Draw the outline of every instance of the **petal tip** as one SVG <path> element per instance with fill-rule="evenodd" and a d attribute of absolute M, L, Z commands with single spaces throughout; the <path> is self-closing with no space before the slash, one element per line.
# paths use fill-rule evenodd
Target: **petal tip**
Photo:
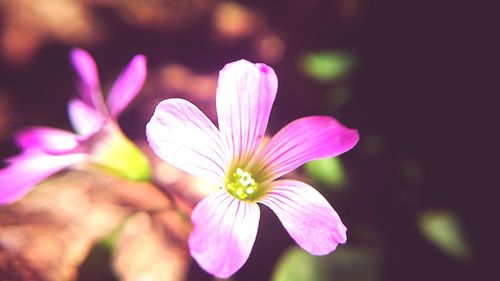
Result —
<path fill-rule="evenodd" d="M 359 131 L 356 129 L 347 128 L 347 133 L 344 137 L 344 141 L 351 144 L 349 149 L 348 150 L 352 149 L 359 141 Z"/>
<path fill-rule="evenodd" d="M 318 120 L 322 120 L 326 123 L 330 123 L 324 127 L 329 126 L 333 133 L 339 137 L 339 144 L 343 144 L 344 148 L 344 152 L 351 150 L 359 141 L 359 130 L 355 129 L 344 126 L 341 122 L 334 118 L 329 116 L 318 116 Z"/>
<path fill-rule="evenodd" d="M 85 50 L 80 48 L 75 48 L 70 51 L 70 58 L 73 64 L 75 65 L 81 63 L 83 62 L 81 61 L 91 61 L 93 62 L 92 56 Z"/>
<path fill-rule="evenodd" d="M 88 53 L 86 51 L 80 48 L 73 48 L 72 50 L 71 48 L 70 55 L 71 57 L 78 56 L 84 53 Z"/>
<path fill-rule="evenodd" d="M 113 85 L 107 100 L 108 107 L 112 117 L 117 118 L 121 113 L 137 95 L 141 90 L 147 77 L 147 60 L 145 56 L 141 54 L 134 56 L 125 69 L 121 73 Z"/>
<path fill-rule="evenodd" d="M 146 56 L 142 54 L 138 54 L 133 57 L 131 61 L 132 63 L 135 67 L 140 67 L 142 71 L 143 69 L 144 71 L 146 70 L 147 58 Z"/>
<path fill-rule="evenodd" d="M 256 65 L 260 71 L 261 72 L 265 74 L 270 74 L 274 73 L 274 69 L 271 67 L 265 64 L 261 63 L 257 63 Z"/>

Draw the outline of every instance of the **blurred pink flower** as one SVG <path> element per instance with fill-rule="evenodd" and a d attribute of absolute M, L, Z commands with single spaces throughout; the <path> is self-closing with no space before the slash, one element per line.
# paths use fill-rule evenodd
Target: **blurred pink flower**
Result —
<path fill-rule="evenodd" d="M 33 188 L 33 186 L 55 173 L 69 166 L 83 162 L 100 162 L 102 158 L 103 147 L 110 144 L 106 142 L 120 140 L 119 144 L 123 148 L 124 138 L 116 122 L 120 114 L 141 89 L 146 76 L 146 58 L 141 55 L 135 56 L 127 67 L 120 75 L 111 90 L 106 102 L 101 93 L 97 70 L 94 60 L 85 50 L 75 49 L 71 53 L 71 60 L 80 78 L 80 98 L 75 98 L 69 102 L 68 108 L 70 120 L 76 133 L 49 127 L 31 127 L 22 130 L 15 135 L 16 144 L 22 149 L 21 153 L 6 160 L 8 166 L 0 170 L 0 204 L 11 203 L 21 198 Z"/>
<path fill-rule="evenodd" d="M 216 100 L 219 129 L 194 105 L 183 99 L 176 98 L 164 100 L 158 105 L 146 131 L 150 146 L 161 159 L 187 172 L 217 184 L 221 189 L 199 202 L 192 212 L 194 229 L 189 238 L 190 252 L 202 268 L 218 277 L 227 278 L 241 268 L 248 258 L 256 237 L 260 215 L 258 203 L 264 204 L 273 210 L 293 239 L 304 249 L 313 255 L 323 255 L 332 252 L 338 244 L 346 242 L 346 228 L 335 211 L 323 196 L 306 183 L 294 180 L 275 180 L 311 160 L 336 156 L 350 150 L 359 140 L 358 131 L 345 127 L 333 118 L 325 116 L 314 116 L 301 118 L 292 122 L 279 131 L 268 143 L 264 144 L 263 139 L 277 90 L 277 78 L 273 69 L 263 64 L 253 64 L 243 59 L 226 65 L 220 72 Z"/>

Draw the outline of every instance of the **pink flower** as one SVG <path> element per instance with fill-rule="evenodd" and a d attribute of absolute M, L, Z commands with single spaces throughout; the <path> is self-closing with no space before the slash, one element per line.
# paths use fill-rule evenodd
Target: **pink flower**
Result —
<path fill-rule="evenodd" d="M 313 255 L 324 255 L 333 251 L 339 243 L 346 243 L 346 228 L 335 211 L 323 196 L 306 183 L 294 180 L 276 180 L 280 177 L 311 160 L 336 156 L 350 150 L 359 140 L 357 131 L 345 127 L 333 118 L 325 116 L 312 116 L 295 120 L 283 128 L 267 143 L 262 143 L 277 88 L 277 78 L 272 68 L 262 64 L 253 64 L 243 59 L 226 65 L 219 75 L 216 101 L 219 129 L 195 106 L 186 100 L 174 98 L 161 101 L 146 129 L 149 143 L 154 152 L 165 161 L 187 172 L 217 184 L 221 189 L 205 198 L 197 204 L 192 213 L 194 229 L 189 238 L 190 252 L 202 268 L 218 277 L 227 278 L 241 268 L 248 258 L 256 237 L 260 215 L 258 203 L 264 204 L 273 210 L 293 239 L 304 249 Z"/>
<path fill-rule="evenodd" d="M 25 129 L 16 134 L 15 138 L 16 144 L 22 149 L 22 153 L 6 160 L 8 166 L 0 170 L 0 204 L 11 203 L 21 198 L 37 184 L 46 178 L 67 167 L 83 162 L 103 165 L 111 169 L 120 169 L 120 167 L 113 167 L 105 158 L 114 153 L 108 147 L 115 146 L 119 148 L 136 148 L 123 135 L 117 124 L 116 120 L 123 110 L 142 88 L 146 75 L 146 58 L 141 55 L 135 56 L 126 69 L 122 72 L 112 88 L 105 103 L 101 93 L 97 70 L 94 60 L 86 51 L 77 48 L 71 52 L 71 59 L 80 79 L 80 89 L 81 96 L 70 101 L 68 106 L 69 116 L 76 133 L 49 127 L 33 127 Z"/>

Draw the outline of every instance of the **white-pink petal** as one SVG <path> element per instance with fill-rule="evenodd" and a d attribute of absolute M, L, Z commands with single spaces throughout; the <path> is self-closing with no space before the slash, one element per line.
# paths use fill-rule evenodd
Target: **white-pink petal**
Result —
<path fill-rule="evenodd" d="M 103 113 L 107 112 L 102 95 L 100 88 L 98 73 L 96 65 L 93 59 L 89 53 L 82 49 L 73 49 L 70 55 L 72 63 L 80 79 L 80 86 L 81 96 L 84 101 L 89 105 L 90 105 L 100 112 Z"/>
<path fill-rule="evenodd" d="M 82 154 L 52 155 L 48 155 L 37 151 L 29 150 L 20 155 L 13 157 L 7 162 L 11 163 L 6 167 L 0 170 L 0 204 L 7 204 L 15 202 L 23 197 L 37 184 L 48 177 L 65 168 L 85 160 L 86 155 Z"/>
<path fill-rule="evenodd" d="M 189 238 L 189 246 L 191 254 L 201 267 L 208 272 L 220 278 L 227 278 L 232 275 L 241 268 L 248 258 L 256 238 L 260 216 L 260 211 L 258 205 L 254 203 L 248 203 L 239 200 L 231 196 L 225 190 L 221 190 L 203 199 L 194 209 L 191 217 L 194 225 L 194 228 Z"/>
<path fill-rule="evenodd" d="M 222 187 L 225 181 L 225 173 L 228 166 L 229 158 L 227 155 L 227 150 L 221 140 L 219 132 L 213 123 L 194 105 L 186 100 L 176 98 L 165 100 L 159 103 L 151 119 L 146 127 L 146 133 L 149 144 L 155 154 L 168 163 L 182 170 L 210 181 L 215 184 Z"/>
<path fill-rule="evenodd" d="M 109 108 L 110 115 L 116 118 L 140 91 L 144 83 L 147 73 L 145 56 L 141 55 L 136 55 L 125 69 L 120 75 L 114 84 L 107 99 L 108 108 Z"/>
<path fill-rule="evenodd" d="M 240 60 L 235 62 L 227 64 L 219 73 L 216 101 L 219 128 L 225 141 L 228 145 L 232 153 L 235 162 L 247 160 L 256 150 L 259 146 L 264 136 L 272 106 L 276 95 L 278 84 L 276 75 L 273 69 L 266 65 L 262 64 L 253 64 L 244 60 Z"/>
<path fill-rule="evenodd" d="M 30 128 L 25 128 L 16 133 L 14 138 L 17 145 L 23 149 L 30 149 L 35 148 L 43 150 L 50 153 L 60 153 L 69 151 L 76 148 L 78 145 L 77 136 L 70 132 L 59 129 L 47 127 L 28 127 Z"/>
<path fill-rule="evenodd" d="M 346 228 L 335 211 L 324 197 L 312 187 L 302 182 L 293 180 L 283 180 L 274 182 L 270 192 L 259 202 L 271 208 L 278 217 L 287 231 L 300 247 L 314 255 L 325 255 L 335 250 L 338 244 L 346 243 Z"/>
<path fill-rule="evenodd" d="M 86 103 L 79 99 L 72 99 L 68 104 L 68 108 L 69 118 L 72 125 L 75 131 L 81 136 L 86 137 L 96 132 L 103 125 L 105 118 L 97 111 L 93 108 L 87 105 Z"/>
<path fill-rule="evenodd" d="M 272 179 L 277 178 L 293 170 L 309 161 L 323 158 L 334 157 L 343 153 L 351 149 L 358 142 L 359 138 L 357 130 L 348 128 L 344 126 L 334 118 L 326 116 L 311 116 L 298 119 L 290 123 L 279 131 L 266 145 L 256 158 L 254 163 L 261 166 Z"/>

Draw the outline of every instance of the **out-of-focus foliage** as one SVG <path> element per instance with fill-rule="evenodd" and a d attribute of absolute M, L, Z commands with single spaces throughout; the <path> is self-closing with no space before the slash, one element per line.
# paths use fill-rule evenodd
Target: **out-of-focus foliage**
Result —
<path fill-rule="evenodd" d="M 314 257 L 305 252 L 298 248 L 291 248 L 283 255 L 276 268 L 273 277 L 272 281 L 303 281 L 301 280 L 319 281 L 326 280 L 326 276 L 322 276 L 321 272 L 319 270 L 319 265 L 316 261 Z"/>
<path fill-rule="evenodd" d="M 214 28 L 220 35 L 226 39 L 233 40 L 247 36 L 248 36 L 255 32 L 258 27 L 257 25 L 261 22 L 254 13 L 237 2 L 231 1 L 220 1 L 216 7 L 214 13 Z"/>
<path fill-rule="evenodd" d="M 54 179 L 43 184 L 24 199 L 14 205 L 3 207 L 0 213 L 0 244 L 2 249 L 26 259 L 26 265 L 48 280 L 70 280 L 75 277 L 79 266 L 94 243 L 114 228 L 127 214 L 127 210 L 119 208 L 109 202 L 92 199 L 91 184 L 97 187 L 98 180 L 89 180 L 74 173 L 64 178 Z"/>
<path fill-rule="evenodd" d="M 420 229 L 426 238 L 444 252 L 454 258 L 461 260 L 469 259 L 471 256 L 471 250 L 465 238 L 460 221 L 455 215 L 447 211 L 439 210 L 437 211 L 427 211 L 422 213 L 419 217 L 418 222 Z"/>
<path fill-rule="evenodd" d="M 346 177 L 344 169 L 341 162 L 340 158 L 336 157 L 337 158 L 329 158 L 308 162 L 305 166 L 306 170 L 312 179 L 319 183 L 329 187 L 337 189 L 343 187 L 346 182 Z"/>
<path fill-rule="evenodd" d="M 314 79 L 322 82 L 326 82 L 338 80 L 344 77 L 352 68 L 354 64 L 354 60 L 353 56 L 345 52 L 337 51 L 322 51 L 320 52 L 312 53 L 304 56 L 301 63 L 302 69 L 306 75 Z"/>
<path fill-rule="evenodd" d="M 263 62 L 270 63 L 274 63 L 281 60 L 285 51 L 285 42 L 269 28 L 266 19 L 261 16 L 258 12 L 235 1 L 219 1 L 216 5 L 213 14 L 213 27 L 218 39 L 224 40 L 225 44 L 230 44 L 240 40 L 251 39 L 254 51 Z"/>
<path fill-rule="evenodd" d="M 236 2 L 230 1 L 196 0 L 169 1 L 155 0 L 107 0 L 103 1 L 89 0 L 20 0 L 10 1 L 0 1 L 0 14 L 3 18 L 0 35 L 1 55 L 10 62 L 17 65 L 26 64 L 36 53 L 38 49 L 51 42 L 61 42 L 71 45 L 87 46 L 100 44 L 113 37 L 113 31 L 110 27 L 108 21 L 118 19 L 123 24 L 132 28 L 139 28 L 152 31 L 184 30 L 195 24 L 208 15 L 212 17 L 212 24 L 216 40 L 234 41 L 245 38 L 252 38 L 254 51 L 266 62 L 277 62 L 284 56 L 285 45 L 282 39 L 273 32 L 267 25 L 266 20 L 253 10 Z M 95 11 L 107 11 L 111 13 L 99 13 Z"/>
<path fill-rule="evenodd" d="M 129 218 L 119 236 L 113 256 L 113 268 L 120 280 L 130 281 L 137 280 L 154 280 L 177 281 L 185 280 L 185 276 L 189 259 L 189 255 L 186 246 L 187 242 L 187 238 L 190 228 L 184 227 L 185 223 L 173 210 L 160 216 L 151 216 L 145 213 L 139 213 Z"/>
<path fill-rule="evenodd" d="M 74 44 L 91 43 L 100 38 L 101 32 L 97 27 L 90 14 L 87 6 L 81 1 L 51 0 L 19 0 L 17 1 L 0 1 L 0 10 L 3 20 L 3 30 L 0 41 L 4 57 L 15 63 L 24 63 L 34 55 L 36 50 L 45 42 L 53 40 L 59 40 Z"/>
<path fill-rule="evenodd" d="M 312 281 L 325 281 L 329 280 L 344 281 L 374 281 L 379 279 L 379 261 L 377 256 L 372 252 L 365 248 L 342 247 L 327 256 L 313 256 L 309 254 L 297 247 L 291 248 L 283 254 L 274 272 L 272 281 L 301 281 L 305 280 Z"/>
<path fill-rule="evenodd" d="M 157 188 L 145 183 L 140 184 L 129 182 L 100 173 L 73 171 L 60 176 L 56 176 L 40 185 L 24 199 L 12 205 L 1 207 L 0 218 L 0 256 L 19 262 L 9 263 L 0 262 L 0 276 L 11 276 L 12 280 L 21 280 L 24 275 L 29 274 L 39 276 L 41 280 L 75 280 L 82 264 L 86 259 L 94 245 L 103 239 L 114 254 L 113 264 L 117 274 L 124 280 L 137 280 L 137 276 L 160 273 L 169 276 L 170 280 L 181 280 L 179 276 L 184 276 L 188 261 L 187 246 L 186 241 L 190 226 L 189 221 L 172 210 L 170 202 Z M 127 217 L 137 210 L 151 210 L 151 213 L 143 213 L 137 218 L 133 217 L 122 226 Z M 152 266 L 153 260 L 164 266 Z M 139 254 L 136 249 L 140 249 L 148 255 Z M 115 242 L 109 239 L 110 234 L 115 237 Z M 137 234 L 143 238 L 130 239 Z"/>
<path fill-rule="evenodd" d="M 63 42 L 70 45 L 92 45 L 110 38 L 112 32 L 106 24 L 106 18 L 98 15 L 94 10 L 101 9 L 108 9 L 115 16 L 131 27 L 155 29 L 167 28 L 172 29 L 183 29 L 200 16 L 208 12 L 212 1 L 208 0 L 167 1 L 155 0 L 144 0 L 140 1 L 132 0 L 76 0 L 72 1 L 64 0 L 5 0 L 0 2 L 0 14 L 3 20 L 0 41 L 2 56 L 14 64 L 23 64 L 29 61 L 39 48 L 45 44 L 54 41 Z"/>

